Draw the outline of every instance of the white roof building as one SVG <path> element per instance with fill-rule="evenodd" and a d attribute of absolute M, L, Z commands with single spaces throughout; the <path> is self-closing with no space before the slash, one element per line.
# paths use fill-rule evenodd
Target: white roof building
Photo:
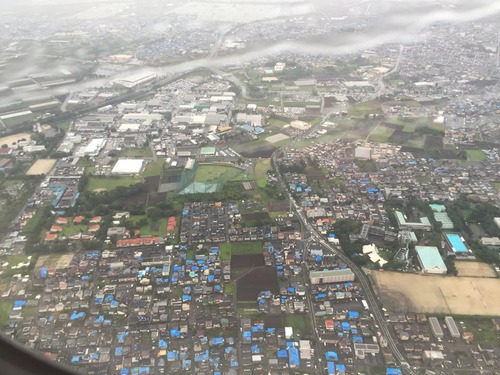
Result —
<path fill-rule="evenodd" d="M 123 175 L 128 174 L 138 174 L 141 172 L 144 165 L 144 159 L 119 159 L 112 169 L 111 174 L 121 174 Z"/>

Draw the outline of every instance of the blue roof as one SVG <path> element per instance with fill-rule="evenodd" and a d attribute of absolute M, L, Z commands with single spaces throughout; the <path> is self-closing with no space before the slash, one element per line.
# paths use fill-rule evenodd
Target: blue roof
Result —
<path fill-rule="evenodd" d="M 334 361 L 338 360 L 338 353 L 333 351 L 329 351 L 325 353 L 325 358 L 327 361 L 331 361 L 334 360 Z"/>
<path fill-rule="evenodd" d="M 386 371 L 386 374 L 389 375 L 401 375 L 402 373 L 400 368 L 390 368 L 388 367 Z"/>
<path fill-rule="evenodd" d="M 282 350 L 278 350 L 277 355 L 278 358 L 280 358 L 284 359 L 288 358 L 288 351 L 284 349 L 280 349 Z"/>
<path fill-rule="evenodd" d="M 294 347 L 290 347 L 289 350 L 289 362 L 290 366 L 299 366 L 300 364 L 299 353 L 298 349 Z"/>
<path fill-rule="evenodd" d="M 335 374 L 335 363 L 333 362 L 327 362 L 328 375 L 329 374 Z"/>

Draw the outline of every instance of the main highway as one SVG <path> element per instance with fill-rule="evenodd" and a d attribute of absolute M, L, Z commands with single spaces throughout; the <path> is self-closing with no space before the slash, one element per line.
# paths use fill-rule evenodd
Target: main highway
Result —
<path fill-rule="evenodd" d="M 303 211 L 291 195 L 279 171 L 276 157 L 281 150 L 278 149 L 272 156 L 272 165 L 278 177 L 279 182 L 286 193 L 288 198 L 292 204 L 293 210 L 298 218 L 301 222 L 304 228 L 306 228 L 312 238 L 348 265 L 357 278 L 363 290 L 370 310 L 377 325 L 393 354 L 396 360 L 404 371 L 411 375 L 416 375 L 407 362 L 405 358 L 399 349 L 396 341 L 390 331 L 385 319 L 378 299 L 367 276 L 362 269 L 355 264 L 350 258 L 327 242 L 323 236 L 312 226 L 305 216 Z"/>

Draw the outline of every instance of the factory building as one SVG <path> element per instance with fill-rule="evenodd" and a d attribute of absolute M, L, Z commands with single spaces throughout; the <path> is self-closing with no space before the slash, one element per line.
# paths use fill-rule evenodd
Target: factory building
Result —
<path fill-rule="evenodd" d="M 433 335 L 438 339 L 442 339 L 444 336 L 444 334 L 437 318 L 435 317 L 430 317 L 428 320 L 430 324 Z"/>
<path fill-rule="evenodd" d="M 314 271 L 310 271 L 310 281 L 312 285 L 319 284 L 344 282 L 354 281 L 355 276 L 351 269 L 347 268 L 346 269 L 338 270 Z"/>
<path fill-rule="evenodd" d="M 450 333 L 453 338 L 458 338 L 461 336 L 455 321 L 452 316 L 448 316 L 446 317 L 445 318 L 445 323 Z"/>

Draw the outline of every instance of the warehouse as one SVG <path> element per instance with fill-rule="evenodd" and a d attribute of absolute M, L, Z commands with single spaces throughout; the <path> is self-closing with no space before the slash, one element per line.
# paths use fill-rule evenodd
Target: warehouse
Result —
<path fill-rule="evenodd" d="M 437 318 L 435 317 L 430 317 L 428 321 L 429 321 L 433 335 L 438 339 L 442 339 L 444 336 L 444 334 Z"/>
<path fill-rule="evenodd" d="M 422 269 L 422 273 L 429 274 L 447 274 L 447 268 L 443 261 L 441 256 L 437 247 L 429 246 L 416 246 L 415 249 L 417 253 L 417 256 Z"/>
<path fill-rule="evenodd" d="M 448 316 L 446 317 L 445 318 L 445 323 L 450 333 L 453 338 L 458 338 L 461 336 L 455 321 L 452 316 Z"/>
<path fill-rule="evenodd" d="M 92 139 L 85 149 L 84 154 L 90 156 L 97 156 L 102 149 L 106 144 L 106 139 L 102 138 L 98 138 L 96 139 Z"/>
<path fill-rule="evenodd" d="M 355 276 L 351 269 L 347 268 L 346 269 L 338 270 L 314 271 L 310 271 L 310 280 L 311 284 L 319 284 L 330 283 L 345 282 L 354 281 Z"/>
<path fill-rule="evenodd" d="M 144 159 L 119 159 L 112 169 L 111 174 L 121 174 L 123 175 L 128 174 L 139 174 L 143 167 L 144 163 Z"/>

